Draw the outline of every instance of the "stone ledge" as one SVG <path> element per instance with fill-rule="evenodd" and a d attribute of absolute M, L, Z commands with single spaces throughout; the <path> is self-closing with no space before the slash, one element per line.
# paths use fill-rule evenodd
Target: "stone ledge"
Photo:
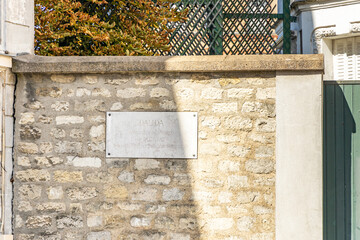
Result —
<path fill-rule="evenodd" d="M 51 57 L 28 55 L 13 58 L 13 67 L 12 71 L 15 73 L 70 73 L 109 73 L 132 72 L 224 72 L 247 71 L 323 71 L 324 67 L 323 59 L 323 55 L 252 55 L 230 56 L 187 56 L 165 57 L 156 56 L 146 57 L 105 56 L 98 57 L 90 56 L 81 57 L 77 56 Z"/>

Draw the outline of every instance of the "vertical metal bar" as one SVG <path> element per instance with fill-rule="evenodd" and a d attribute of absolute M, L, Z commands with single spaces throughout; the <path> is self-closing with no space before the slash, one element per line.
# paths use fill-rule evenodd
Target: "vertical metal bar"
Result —
<path fill-rule="evenodd" d="M 283 53 L 286 54 L 291 54 L 291 35 L 290 24 L 291 20 L 290 15 L 290 0 L 283 0 L 283 12 L 284 16 L 283 23 Z"/>

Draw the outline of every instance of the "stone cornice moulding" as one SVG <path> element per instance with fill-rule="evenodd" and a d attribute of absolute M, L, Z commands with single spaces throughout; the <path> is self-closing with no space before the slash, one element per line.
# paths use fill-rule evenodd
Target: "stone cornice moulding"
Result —
<path fill-rule="evenodd" d="M 207 56 L 187 56 L 163 57 L 159 56 L 143 57 L 129 57 L 119 56 L 81 57 L 77 56 L 51 57 L 28 55 L 25 55 L 13 58 L 13 73 L 20 73 L 68 74 L 77 73 L 123 73 L 130 72 L 229 72 L 252 71 L 324 71 L 324 66 L 323 55 L 247 55 L 233 56 L 229 55 Z"/>
<path fill-rule="evenodd" d="M 349 5 L 360 4 L 359 0 L 341 0 L 343 1 L 321 2 L 305 2 L 307 1 L 294 2 L 291 4 L 293 9 L 294 7 L 295 9 L 296 13 L 309 11 L 325 9 L 338 7 L 345 6 Z"/>

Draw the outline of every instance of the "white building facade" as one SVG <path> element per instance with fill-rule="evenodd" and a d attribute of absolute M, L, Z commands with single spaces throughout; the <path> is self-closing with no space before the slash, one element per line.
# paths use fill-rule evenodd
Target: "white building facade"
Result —
<path fill-rule="evenodd" d="M 292 51 L 296 54 L 310 54 L 323 53 L 326 61 L 324 80 L 353 80 L 360 79 L 360 0 L 293 0 L 291 4 L 291 15 L 297 17 L 297 21 L 291 24 L 291 29 L 293 32 Z"/>

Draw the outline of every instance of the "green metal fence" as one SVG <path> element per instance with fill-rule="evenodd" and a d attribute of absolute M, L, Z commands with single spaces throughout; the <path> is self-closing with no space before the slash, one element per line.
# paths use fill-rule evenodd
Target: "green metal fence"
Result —
<path fill-rule="evenodd" d="M 188 9 L 188 20 L 184 23 L 174 23 L 172 26 L 175 30 L 170 38 L 171 51 L 166 53 L 159 53 L 162 55 L 224 55 L 261 54 L 275 54 L 280 52 L 276 42 L 277 36 L 275 32 L 275 28 L 283 19 L 283 53 L 288 54 L 291 48 L 290 41 L 290 17 L 289 0 L 284 0 L 284 5 L 283 14 L 277 14 L 276 0 L 183 0 L 177 5 L 181 9 Z"/>

